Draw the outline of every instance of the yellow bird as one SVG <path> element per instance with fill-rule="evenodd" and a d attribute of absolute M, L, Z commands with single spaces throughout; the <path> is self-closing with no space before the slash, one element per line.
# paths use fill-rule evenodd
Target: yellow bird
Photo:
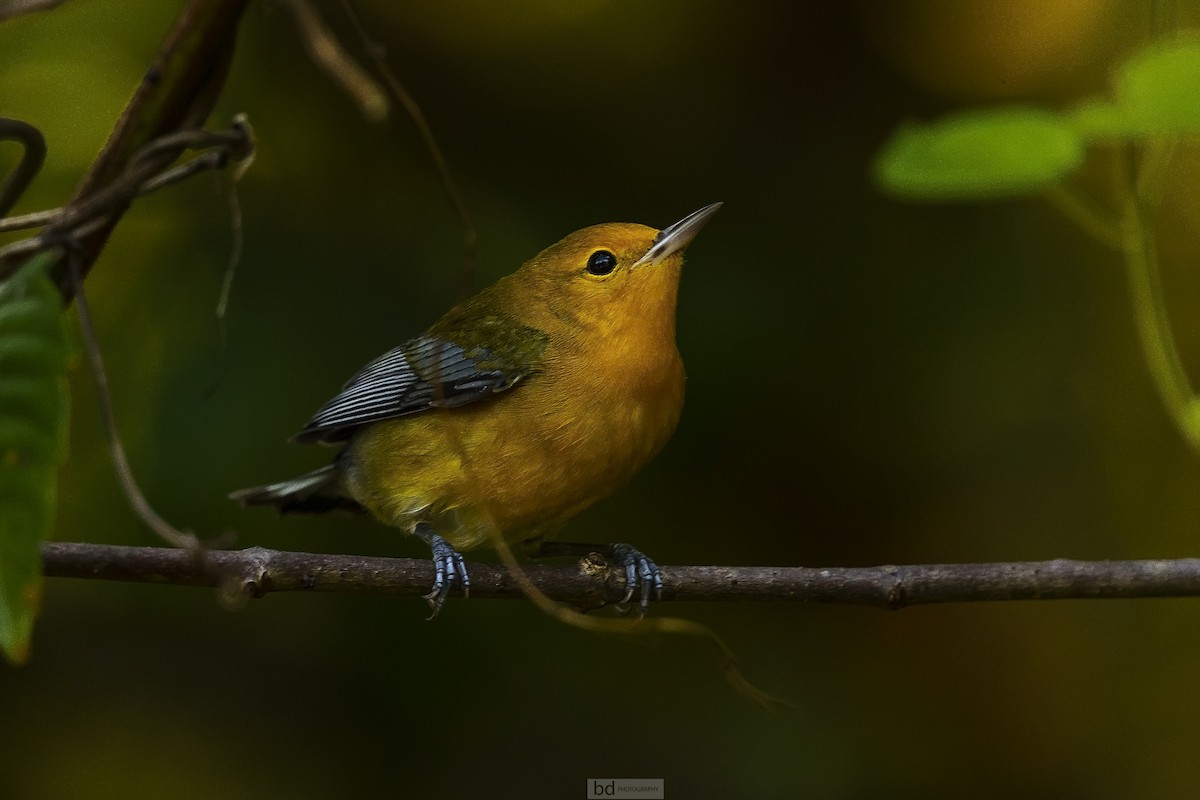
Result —
<path fill-rule="evenodd" d="M 538 555 L 604 553 L 625 575 L 628 601 L 639 590 L 641 610 L 663 589 L 658 565 L 627 543 L 599 546 L 545 541 L 545 537 L 578 513 L 624 484 L 665 445 L 677 425 L 683 404 L 685 372 L 675 341 L 676 299 L 685 249 L 721 204 L 715 202 L 660 231 L 639 224 L 600 224 L 572 233 L 508 275 L 449 311 L 424 334 L 370 362 L 294 437 L 295 441 L 345 445 L 331 464 L 291 480 L 231 493 L 244 506 L 273 505 L 285 512 L 321 512 L 336 508 L 365 510 L 384 523 L 418 536 L 431 547 L 435 570 L 433 589 L 426 597 L 436 616 L 456 582 L 467 595 L 470 580 L 460 551 L 487 543 L 492 531 Z"/>

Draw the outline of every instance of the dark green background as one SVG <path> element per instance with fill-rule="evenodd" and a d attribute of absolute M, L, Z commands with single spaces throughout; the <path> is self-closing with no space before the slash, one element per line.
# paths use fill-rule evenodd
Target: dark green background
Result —
<path fill-rule="evenodd" d="M 1105 87 L 1109 67 L 1141 43 L 1155 21 L 1131 1 L 961 3 L 434 2 L 359 4 L 436 131 L 480 230 L 477 286 L 493 280 L 569 231 L 601 221 L 636 221 L 660 227 L 713 200 L 726 204 L 692 247 L 679 302 L 679 343 L 689 370 L 687 410 L 673 443 L 632 485 L 570 525 L 572 540 L 631 540 L 665 564 L 834 565 L 1197 555 L 1200 467 L 1161 408 L 1139 354 L 1121 262 L 1036 199 L 963 206 L 908 206 L 882 197 L 868 180 L 871 158 L 896 124 L 969 104 L 1019 98 L 1054 106 Z M 1200 603 L 1188 600 L 1038 602 L 883 610 L 789 604 L 675 604 L 662 611 L 703 621 L 725 636 L 756 683 L 800 707 L 770 718 L 728 689 L 704 648 L 691 641 L 602 638 L 558 625 L 523 602 L 454 601 L 434 624 L 416 597 L 279 595 L 230 607 L 207 590 L 50 580 L 29 665 L 0 668 L 0 796 L 19 798 L 583 797 L 586 777 L 663 777 L 670 797 L 1164 797 L 1190 794 L 1200 777 Z M 120 426 L 147 494 L 167 518 L 204 536 L 235 528 L 240 546 L 418 556 L 423 548 L 364 518 L 288 518 L 237 509 L 225 492 L 318 466 L 331 453 L 284 442 L 365 361 L 421 330 L 462 294 L 461 233 L 409 120 L 373 127 L 304 55 L 285 7 L 261 2 L 250 9 L 216 125 L 246 111 L 258 134 L 259 157 L 240 187 L 246 246 L 228 315 L 227 368 L 224 373 L 213 312 L 232 240 L 221 180 L 207 176 L 140 201 L 122 223 L 88 284 L 108 362 Z M 60 10 L 0 25 L 0 113 L 39 124 L 50 142 L 50 163 L 18 212 L 59 205 L 99 150 L 180 3 L 76 0 Z M 120 496 L 107 458 L 90 379 L 76 369 L 71 460 L 62 473 L 58 539 L 154 545 Z M 1194 152 L 1183 150 L 1163 215 L 1166 282 L 1183 354 L 1200 369 Z M 1085 169 L 1102 186 L 1102 160 Z M 335 30 L 350 30 L 330 3 Z"/>

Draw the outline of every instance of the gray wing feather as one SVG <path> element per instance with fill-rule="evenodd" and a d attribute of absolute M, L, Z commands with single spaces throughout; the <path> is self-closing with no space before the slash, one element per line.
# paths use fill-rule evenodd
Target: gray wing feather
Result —
<path fill-rule="evenodd" d="M 342 391 L 317 412 L 302 431 L 294 437 L 297 442 L 337 442 L 346 440 L 362 425 L 440 407 L 456 407 L 480 400 L 510 387 L 520 376 L 498 368 L 482 368 L 479 363 L 490 361 L 492 354 L 483 348 L 473 348 L 469 354 L 456 344 L 435 336 L 423 336 L 388 352 L 368 364 L 343 387 Z"/>

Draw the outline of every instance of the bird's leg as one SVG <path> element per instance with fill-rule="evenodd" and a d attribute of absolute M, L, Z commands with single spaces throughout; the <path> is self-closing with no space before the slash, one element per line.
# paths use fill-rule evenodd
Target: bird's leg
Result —
<path fill-rule="evenodd" d="M 626 592 L 620 604 L 628 603 L 636 591 L 640 590 L 639 607 L 642 614 L 647 611 L 652 593 L 655 600 L 661 599 L 663 580 L 661 571 L 655 562 L 631 545 L 624 543 L 600 545 L 542 540 L 532 548 L 530 554 L 534 557 L 572 556 L 585 557 L 592 553 L 600 553 L 608 559 L 611 565 L 623 571 L 625 579 Z"/>
<path fill-rule="evenodd" d="M 437 616 L 450 593 L 456 581 L 462 586 L 464 597 L 469 596 L 470 580 L 462 554 L 434 531 L 428 523 L 421 522 L 416 525 L 412 532 L 430 546 L 435 570 L 435 576 L 432 591 L 424 596 L 432 611 L 429 620 Z"/>

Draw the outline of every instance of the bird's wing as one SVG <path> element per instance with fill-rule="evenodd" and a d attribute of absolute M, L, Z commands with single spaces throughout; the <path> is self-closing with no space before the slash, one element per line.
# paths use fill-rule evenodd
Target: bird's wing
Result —
<path fill-rule="evenodd" d="M 357 429 L 365 424 L 412 414 L 434 408 L 452 408 L 479 401 L 510 388 L 523 378 L 537 371 L 536 365 L 517 359 L 506 359 L 483 347 L 462 347 L 440 336 L 427 334 L 388 352 L 368 364 L 343 387 L 342 391 L 317 412 L 302 431 L 294 437 L 294 441 L 334 443 L 347 440 Z"/>

